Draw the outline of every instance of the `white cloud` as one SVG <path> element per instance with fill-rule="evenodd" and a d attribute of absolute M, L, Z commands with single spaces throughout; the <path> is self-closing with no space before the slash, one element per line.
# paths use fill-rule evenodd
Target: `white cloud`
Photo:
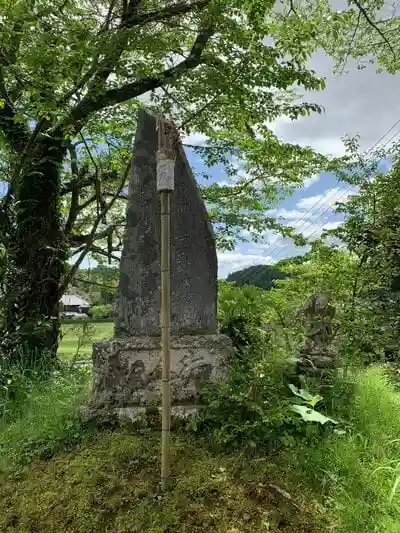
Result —
<path fill-rule="evenodd" d="M 371 148 L 381 136 L 387 133 L 383 141 L 384 145 L 394 132 L 388 132 L 398 117 L 392 115 L 397 105 L 396 97 L 399 91 L 400 83 L 400 73 L 393 75 L 385 73 L 377 73 L 377 66 L 364 64 L 364 69 L 357 69 L 355 61 L 350 59 L 346 63 L 343 74 L 339 75 L 333 71 L 333 60 L 320 50 L 310 58 L 309 66 L 316 71 L 318 75 L 326 77 L 326 90 L 318 92 L 314 91 L 302 96 L 305 100 L 314 102 L 322 106 L 325 110 L 322 114 L 315 113 L 292 122 L 289 117 L 281 117 L 268 126 L 277 136 L 285 141 L 311 147 L 325 154 L 340 155 L 344 154 L 344 146 L 341 140 L 346 135 L 354 136 L 359 134 L 361 147 L 363 150 Z"/>
<path fill-rule="evenodd" d="M 304 181 L 304 183 L 303 187 L 306 188 L 310 187 L 310 186 L 319 181 L 321 176 L 318 174 L 316 174 L 308 178 Z"/>
<path fill-rule="evenodd" d="M 295 121 L 294 121 L 287 117 L 280 117 L 273 122 L 269 124 L 269 127 L 276 136 L 282 140 L 303 146 L 311 148 L 320 153 L 331 156 L 339 157 L 345 155 L 345 147 L 340 137 L 329 136 L 323 137 L 325 136 L 299 135 L 297 138 L 289 134 L 289 130 L 302 124 L 306 124 L 307 118 L 301 118 Z"/>
<path fill-rule="evenodd" d="M 291 239 L 282 236 L 282 235 L 271 230 L 266 230 L 260 233 L 259 233 L 253 229 L 253 233 L 257 233 L 261 240 L 258 242 L 250 242 L 252 243 L 247 245 L 251 248 L 247 249 L 249 253 L 253 252 L 256 254 L 260 253 L 264 250 L 269 247 L 273 248 L 279 247 L 286 246 L 287 242 L 291 242 Z M 241 237 L 250 241 L 252 240 L 253 236 L 250 230 L 244 229 L 240 231 Z"/>
<path fill-rule="evenodd" d="M 297 202 L 296 207 L 301 210 L 310 210 L 314 213 L 323 209 L 330 209 L 334 207 L 337 202 L 345 202 L 350 195 L 354 193 L 354 189 L 348 187 L 346 188 L 334 187 L 327 190 L 326 193 L 303 198 Z"/>
<path fill-rule="evenodd" d="M 204 134 L 194 132 L 184 137 L 182 142 L 185 144 L 196 146 L 203 146 L 206 142 L 208 140 L 207 136 L 203 135 Z"/>
<path fill-rule="evenodd" d="M 300 145 L 305 147 L 308 146 L 312 148 L 316 151 L 325 155 L 339 157 L 343 156 L 346 152 L 345 147 L 341 139 L 332 137 L 327 137 L 325 138 L 317 138 L 319 139 L 306 138 L 301 140 Z"/>
<path fill-rule="evenodd" d="M 293 124 L 293 120 L 286 116 L 281 116 L 272 122 L 266 124 L 269 128 L 275 135 L 279 136 L 281 131 L 288 126 L 292 125 Z"/>
<path fill-rule="evenodd" d="M 224 251 L 218 253 L 219 273 L 219 277 L 226 277 L 229 273 L 251 266 L 261 264 L 271 264 L 274 262 L 272 257 L 264 254 L 244 253 L 237 251 Z"/>
<path fill-rule="evenodd" d="M 304 222 L 300 220 L 293 223 L 292 225 L 303 235 L 307 238 L 311 237 L 316 238 L 320 237 L 323 232 L 329 230 L 337 228 L 342 221 L 338 220 L 334 221 L 323 221 L 316 219 L 318 220 L 307 222 L 309 223 L 304 224 Z"/>
<path fill-rule="evenodd" d="M 286 220 L 287 220 L 307 219 L 310 214 L 305 212 L 301 210 L 289 209 L 284 208 L 280 208 L 273 211 L 272 214 L 277 217 L 280 217 Z"/>

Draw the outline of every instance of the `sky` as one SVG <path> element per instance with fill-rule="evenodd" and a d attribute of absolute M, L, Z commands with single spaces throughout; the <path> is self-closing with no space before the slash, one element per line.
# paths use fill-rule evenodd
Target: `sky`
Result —
<path fill-rule="evenodd" d="M 381 137 L 388 133 L 377 146 L 381 146 L 391 140 L 398 140 L 400 136 L 400 106 L 398 99 L 400 91 L 400 75 L 377 74 L 374 64 L 363 70 L 357 70 L 354 64 L 348 63 L 343 75 L 334 75 L 332 60 L 319 51 L 311 58 L 310 65 L 320 75 L 326 77 L 326 89 L 322 92 L 306 93 L 307 100 L 316 102 L 324 107 L 325 112 L 302 118 L 294 122 L 284 118 L 278 119 L 272 126 L 273 131 L 285 141 L 311 147 L 322 153 L 336 155 L 344 155 L 344 147 L 342 139 L 345 135 L 360 135 L 360 146 L 364 151 L 373 147 Z M 348 195 L 357 191 L 347 184 L 339 183 L 334 175 L 324 173 L 307 178 L 304 187 L 278 205 L 275 214 L 284 217 L 288 224 L 296 227 L 306 236 L 318 237 L 324 229 L 335 228 L 342 218 L 331 211 L 337 201 L 345 201 Z M 256 244 L 252 243 L 239 244 L 233 252 L 218 252 L 220 277 L 226 277 L 230 272 L 253 265 L 262 264 L 272 264 L 281 259 L 303 253 L 307 249 L 295 247 L 290 240 L 267 232 L 265 243 Z M 195 157 L 189 153 L 188 158 L 195 172 L 201 170 Z M 199 143 L 202 139 L 195 133 L 186 143 Z M 215 175 L 216 182 L 222 178 Z"/>

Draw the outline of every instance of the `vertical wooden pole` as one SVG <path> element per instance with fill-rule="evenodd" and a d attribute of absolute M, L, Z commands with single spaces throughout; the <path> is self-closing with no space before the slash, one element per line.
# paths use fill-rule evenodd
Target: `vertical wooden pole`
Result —
<path fill-rule="evenodd" d="M 157 119 L 158 139 L 157 166 L 157 189 L 160 195 L 161 217 L 161 312 L 160 316 L 161 330 L 162 365 L 162 433 L 161 456 L 161 489 L 166 490 L 169 479 L 169 451 L 171 416 L 170 369 L 170 215 L 171 195 L 174 188 L 174 172 L 176 153 L 177 132 L 174 126 L 162 119 Z"/>
<path fill-rule="evenodd" d="M 160 191 L 161 209 L 161 332 L 162 354 L 162 439 L 161 462 L 161 487 L 163 491 L 168 487 L 169 472 L 169 451 L 170 429 L 170 322 L 170 193 L 169 189 Z"/>

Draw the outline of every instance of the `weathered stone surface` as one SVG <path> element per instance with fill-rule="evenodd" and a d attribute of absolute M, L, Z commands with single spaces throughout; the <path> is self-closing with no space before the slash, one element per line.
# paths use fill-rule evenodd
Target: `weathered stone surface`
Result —
<path fill-rule="evenodd" d="M 126 416 L 132 419 L 144 412 L 146 407 L 159 405 L 161 398 L 161 354 L 159 337 L 136 337 L 132 338 L 117 338 L 96 343 L 93 348 L 93 392 L 87 409 L 92 412 L 104 410 L 115 413 L 120 417 Z M 171 338 L 171 403 L 178 416 L 185 416 L 196 410 L 199 402 L 198 395 L 201 386 L 205 380 L 217 380 L 226 378 L 227 359 L 231 353 L 232 347 L 230 339 L 223 335 L 208 335 L 175 337 Z"/>
<path fill-rule="evenodd" d="M 160 333 L 160 208 L 156 184 L 156 154 L 158 143 L 155 117 L 141 109 L 138 119 L 138 126 L 135 141 L 132 177 L 130 183 L 126 230 L 120 268 L 121 272 L 117 296 L 115 337 L 156 336 Z M 212 334 L 216 331 L 217 260 L 213 232 L 207 217 L 206 210 L 182 147 L 179 143 L 179 153 L 175 165 L 175 187 L 171 199 L 171 333 L 175 335 Z"/>
<path fill-rule="evenodd" d="M 338 364 L 337 353 L 337 348 L 334 341 L 334 326 L 335 308 L 330 302 L 330 298 L 324 294 L 314 294 L 307 302 L 305 307 L 301 310 L 304 315 L 304 318 L 307 332 L 305 342 L 300 348 L 300 355 L 297 370 L 299 374 L 303 374 L 319 380 L 320 384 L 327 382 L 332 378 L 332 373 Z"/>
<path fill-rule="evenodd" d="M 134 151 L 133 168 L 127 212 L 127 225 L 120 267 L 120 279 L 117 296 L 115 338 L 93 344 L 93 390 L 90 400 L 81 413 L 85 418 L 130 420 L 137 421 L 144 419 L 149 408 L 159 409 L 161 398 L 160 293 L 160 208 L 157 190 L 157 164 L 156 155 L 158 139 L 156 118 L 146 112 L 140 111 Z M 232 344 L 228 337 L 216 334 L 217 260 L 213 233 L 202 201 L 181 144 L 175 166 L 175 186 L 171 200 L 171 401 L 173 418 L 185 418 L 199 409 L 199 390 L 204 381 L 224 379 L 227 373 L 227 360 L 231 354 Z"/>

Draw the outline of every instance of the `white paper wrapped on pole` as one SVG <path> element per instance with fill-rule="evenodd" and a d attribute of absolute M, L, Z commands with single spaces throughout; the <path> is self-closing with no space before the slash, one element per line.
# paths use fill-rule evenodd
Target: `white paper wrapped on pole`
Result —
<path fill-rule="evenodd" d="M 157 191 L 173 191 L 174 187 L 174 178 L 175 160 L 168 158 L 164 152 L 158 151 L 157 154 Z"/>

